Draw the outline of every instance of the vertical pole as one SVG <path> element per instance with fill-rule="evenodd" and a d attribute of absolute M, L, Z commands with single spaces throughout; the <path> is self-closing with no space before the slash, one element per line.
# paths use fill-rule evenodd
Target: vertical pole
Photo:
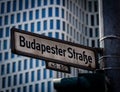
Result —
<path fill-rule="evenodd" d="M 112 88 L 112 92 L 120 92 L 120 0 L 99 0 L 100 18 L 99 16 L 100 20 L 100 46 L 104 49 L 103 54 L 103 56 L 101 56 L 100 60 L 102 63 L 102 67 L 104 70 L 108 79 L 110 80 L 111 88 Z"/>

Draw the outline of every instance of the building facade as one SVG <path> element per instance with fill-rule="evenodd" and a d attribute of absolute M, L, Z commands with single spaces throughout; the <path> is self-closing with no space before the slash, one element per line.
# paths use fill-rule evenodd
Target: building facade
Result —
<path fill-rule="evenodd" d="M 10 33 L 11 35 L 10 29 L 13 27 L 24 30 L 40 34 L 58 39 L 60 39 L 92 47 L 98 47 L 99 45 L 99 22 L 98 15 L 99 17 L 98 8 L 98 1 L 96 0 L 0 0 L 0 92 L 54 92 L 53 83 L 53 79 L 56 78 L 60 78 L 73 76 L 77 76 L 78 70 L 77 68 L 71 68 L 71 74 L 61 73 L 63 72 L 58 72 L 46 69 L 45 65 L 45 61 L 26 57 L 14 54 L 11 51 L 11 46 L 10 39 L 11 41 Z M 84 72 L 84 70 L 79 70 L 79 72 Z"/>

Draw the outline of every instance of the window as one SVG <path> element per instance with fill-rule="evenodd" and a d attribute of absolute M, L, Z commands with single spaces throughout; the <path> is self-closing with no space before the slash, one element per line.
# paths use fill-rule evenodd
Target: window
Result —
<path fill-rule="evenodd" d="M 13 78 L 13 85 L 16 86 L 17 84 L 17 75 L 14 75 Z"/>
<path fill-rule="evenodd" d="M 8 76 L 8 87 L 12 86 L 11 85 L 11 76 Z"/>
<path fill-rule="evenodd" d="M 0 38 L 4 37 L 3 36 L 3 30 L 4 29 L 0 28 Z"/>
<path fill-rule="evenodd" d="M 55 28 L 59 30 L 60 28 L 60 20 L 56 20 L 56 27 L 58 28 Z"/>
<path fill-rule="evenodd" d="M 5 3 L 1 3 L 1 14 L 3 14 L 5 10 Z"/>
<path fill-rule="evenodd" d="M 48 35 L 48 37 L 52 37 L 52 32 L 49 32 Z"/>
<path fill-rule="evenodd" d="M 24 86 L 23 88 L 23 92 L 27 92 L 27 86 Z"/>
<path fill-rule="evenodd" d="M 96 18 L 97 25 L 99 25 L 99 13 L 98 15 L 97 13 Z"/>
<path fill-rule="evenodd" d="M 98 37 L 99 35 L 99 29 L 97 28 L 95 28 L 95 37 Z"/>
<path fill-rule="evenodd" d="M 62 0 L 62 5 L 65 6 L 65 0 Z"/>
<path fill-rule="evenodd" d="M 41 6 L 41 0 L 37 0 L 37 6 Z"/>
<path fill-rule="evenodd" d="M 25 22 L 27 18 L 27 13 L 25 12 L 23 12 L 23 21 Z"/>
<path fill-rule="evenodd" d="M 50 29 L 53 29 L 53 24 L 54 26 L 53 21 L 53 20 L 50 20 Z"/>
<path fill-rule="evenodd" d="M 41 22 L 37 22 L 37 31 L 40 31 L 41 29 Z"/>
<path fill-rule="evenodd" d="M 2 48 L 1 47 L 2 47 L 1 44 L 2 46 L 2 41 L 0 41 L 0 50 L 0 52 Z"/>
<path fill-rule="evenodd" d="M 5 58 L 3 59 L 8 60 L 8 56 L 9 58 L 8 53 L 9 52 L 5 52 Z"/>
<path fill-rule="evenodd" d="M 52 9 L 52 7 L 51 7 L 49 8 L 48 9 L 48 16 L 51 17 L 52 17 L 52 12 L 53 14 Z"/>
<path fill-rule="evenodd" d="M 53 76 L 53 71 L 51 70 L 48 71 L 50 72 L 49 75 L 50 73 L 49 77 L 52 78 Z"/>
<path fill-rule="evenodd" d="M 34 32 L 34 23 L 31 23 L 31 32 Z"/>
<path fill-rule="evenodd" d="M 22 10 L 23 5 L 22 7 L 23 3 L 23 0 L 19 0 L 19 10 Z"/>
<path fill-rule="evenodd" d="M 35 75 L 34 77 L 35 73 L 33 70 L 31 73 L 31 81 L 32 83 L 35 79 Z"/>
<path fill-rule="evenodd" d="M 11 16 L 11 24 L 14 24 L 14 19 L 15 21 L 13 13 Z"/>
<path fill-rule="evenodd" d="M 55 16 L 58 17 L 59 17 L 59 8 L 55 8 Z"/>
<path fill-rule="evenodd" d="M 25 59 L 24 62 L 24 70 L 28 69 L 27 68 L 27 59 Z"/>
<path fill-rule="evenodd" d="M 39 70 L 37 70 L 37 80 L 40 80 L 41 78 L 41 71 Z"/>
<path fill-rule="evenodd" d="M 92 40 L 92 47 L 95 47 L 95 40 Z"/>
<path fill-rule="evenodd" d="M 13 62 L 13 68 L 12 66 L 13 70 L 11 71 L 16 72 L 16 62 Z"/>
<path fill-rule="evenodd" d="M 30 58 L 30 69 L 33 68 L 33 60 L 34 59 Z"/>
<path fill-rule="evenodd" d="M 47 70 L 45 68 L 43 71 L 43 79 L 46 79 L 47 77 Z"/>
<path fill-rule="evenodd" d="M 23 75 L 21 73 L 19 76 L 19 84 L 22 84 L 23 80 Z"/>
<path fill-rule="evenodd" d="M 29 87 L 29 92 L 33 92 L 33 86 L 31 84 Z"/>
<path fill-rule="evenodd" d="M 15 91 L 14 87 L 12 90 L 11 88 L 11 92 L 15 92 Z"/>
<path fill-rule="evenodd" d="M 0 17 L 0 26 L 2 26 L 2 17 Z"/>
<path fill-rule="evenodd" d="M 24 27 L 25 30 L 28 31 L 28 24 L 25 24 Z"/>
<path fill-rule="evenodd" d="M 8 16 L 5 16 L 5 20 L 4 24 L 7 25 L 8 23 Z"/>
<path fill-rule="evenodd" d="M 15 56 L 12 52 L 11 54 L 11 58 L 14 58 Z"/>
<path fill-rule="evenodd" d="M 43 20 L 43 26 L 44 24 L 43 30 L 47 30 L 47 20 L 45 20 L 44 22 Z"/>
<path fill-rule="evenodd" d="M 40 60 L 36 59 L 36 67 L 39 67 L 39 61 Z"/>
<path fill-rule="evenodd" d="M 63 20 L 63 26 L 62 24 L 63 28 L 63 31 L 65 31 L 65 22 Z"/>
<path fill-rule="evenodd" d="M 13 11 L 16 11 L 16 7 L 17 3 L 16 5 L 16 0 L 14 0 L 13 3 Z"/>
<path fill-rule="evenodd" d="M 59 39 L 59 33 L 57 32 L 55 32 L 55 38 Z"/>
<path fill-rule="evenodd" d="M 35 92 L 39 92 L 39 84 L 35 84 Z"/>
<path fill-rule="evenodd" d="M 9 0 L 7 3 L 7 12 L 10 12 L 11 4 L 11 2 Z"/>
<path fill-rule="evenodd" d="M 50 0 L 50 4 L 53 4 L 54 2 L 54 0 Z"/>
<path fill-rule="evenodd" d="M 48 82 L 48 92 L 52 92 L 51 91 L 52 86 L 51 88 L 51 82 L 49 80 Z"/>
<path fill-rule="evenodd" d="M 46 12 L 45 8 L 43 9 L 42 10 L 42 18 L 45 18 L 46 14 Z"/>
<path fill-rule="evenodd" d="M 31 0 L 31 8 L 34 8 L 35 6 L 35 1 L 37 0 Z"/>
<path fill-rule="evenodd" d="M 88 6 L 89 12 L 92 12 L 92 2 L 90 1 L 88 1 Z"/>
<path fill-rule="evenodd" d="M 5 85 L 6 81 L 6 78 L 4 76 L 2 79 L 2 88 L 5 88 L 6 84 Z"/>
<path fill-rule="evenodd" d="M 28 83 L 29 79 L 29 73 L 27 71 L 25 74 L 25 83 Z"/>
<path fill-rule="evenodd" d="M 2 61 L 2 53 L 0 53 L 0 61 Z"/>
<path fill-rule="evenodd" d="M 62 18 L 64 18 L 64 9 L 62 9 Z"/>
<path fill-rule="evenodd" d="M 42 61 L 42 66 L 45 66 L 45 61 Z"/>
<path fill-rule="evenodd" d="M 5 73 L 5 65 L 1 65 L 1 75 L 4 75 Z"/>
<path fill-rule="evenodd" d="M 17 22 L 20 22 L 21 17 L 20 19 L 20 13 L 18 13 L 17 16 Z"/>
<path fill-rule="evenodd" d="M 49 0 L 44 0 L 44 5 L 47 5 L 47 1 Z"/>
<path fill-rule="evenodd" d="M 41 83 L 41 92 L 45 92 L 45 83 L 43 83 L 45 82 Z"/>
<path fill-rule="evenodd" d="M 25 9 L 28 9 L 29 5 L 29 0 L 25 0 Z"/>
<path fill-rule="evenodd" d="M 98 2 L 96 1 L 94 1 L 94 11 L 97 12 L 98 10 Z"/>
<path fill-rule="evenodd" d="M 7 49 L 7 40 L 4 40 L 3 48 L 4 50 Z"/>
<path fill-rule="evenodd" d="M 9 37 L 9 27 L 6 27 L 6 37 Z"/>
<path fill-rule="evenodd" d="M 89 36 L 92 37 L 93 37 L 93 31 L 91 27 L 89 31 Z"/>
<path fill-rule="evenodd" d="M 91 15 L 91 26 L 94 26 L 94 15 Z"/>
<path fill-rule="evenodd" d="M 11 73 L 10 72 L 10 63 L 8 63 L 7 66 L 7 74 Z"/>
<path fill-rule="evenodd" d="M 39 10 L 36 10 L 36 19 L 39 19 Z"/>
<path fill-rule="evenodd" d="M 22 61 L 18 61 L 18 71 L 21 71 L 22 69 Z"/>
<path fill-rule="evenodd" d="M 59 5 L 60 5 L 60 0 L 56 0 L 56 4 Z"/>
<path fill-rule="evenodd" d="M 32 20 L 33 18 L 33 11 L 30 11 L 29 14 L 29 20 Z"/>
<path fill-rule="evenodd" d="M 19 88 L 21 87 L 17 88 L 17 92 L 21 92 L 21 88 Z"/>
<path fill-rule="evenodd" d="M 65 37 L 63 33 L 62 34 L 62 40 L 65 40 Z"/>

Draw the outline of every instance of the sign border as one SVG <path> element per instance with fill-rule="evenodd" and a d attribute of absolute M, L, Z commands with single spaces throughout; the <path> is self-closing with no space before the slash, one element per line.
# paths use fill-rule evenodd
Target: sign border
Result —
<path fill-rule="evenodd" d="M 50 61 L 57 63 L 58 63 L 71 66 L 73 67 L 85 69 L 90 70 L 94 70 L 98 68 L 98 64 L 97 60 L 98 60 L 97 56 L 97 52 L 95 48 L 90 47 L 81 45 L 79 44 L 66 41 L 58 39 L 53 38 L 38 34 L 23 30 L 19 29 L 13 27 L 12 29 L 11 27 L 11 51 L 16 54 L 25 56 L 34 58 L 43 60 Z M 33 36 L 44 39 L 51 40 L 57 42 L 58 42 L 69 45 L 74 46 L 80 48 L 87 49 L 88 50 L 92 50 L 94 52 L 95 56 L 95 68 L 85 66 L 81 65 L 73 64 L 65 62 L 63 62 L 61 63 L 62 59 L 61 61 L 53 59 L 40 56 L 24 52 L 16 50 L 15 47 L 15 42 L 17 42 L 12 40 L 15 40 L 15 32 L 17 32 Z"/>

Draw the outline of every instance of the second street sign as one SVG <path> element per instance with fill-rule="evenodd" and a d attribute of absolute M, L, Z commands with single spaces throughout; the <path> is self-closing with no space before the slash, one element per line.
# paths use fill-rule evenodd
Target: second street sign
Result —
<path fill-rule="evenodd" d="M 87 69 L 91 69 L 91 70 L 96 68 L 96 55 L 95 50 L 89 47 L 78 45 L 80 44 L 76 44 L 69 42 L 65 41 L 52 38 L 51 38 L 37 34 L 21 30 L 15 29 L 17 28 L 12 28 L 11 31 L 11 38 L 12 36 L 11 42 L 12 52 L 18 54 L 35 58 L 43 59 L 47 61 L 47 60 L 50 61 L 63 64 L 66 64 L 70 66 L 81 68 Z"/>

